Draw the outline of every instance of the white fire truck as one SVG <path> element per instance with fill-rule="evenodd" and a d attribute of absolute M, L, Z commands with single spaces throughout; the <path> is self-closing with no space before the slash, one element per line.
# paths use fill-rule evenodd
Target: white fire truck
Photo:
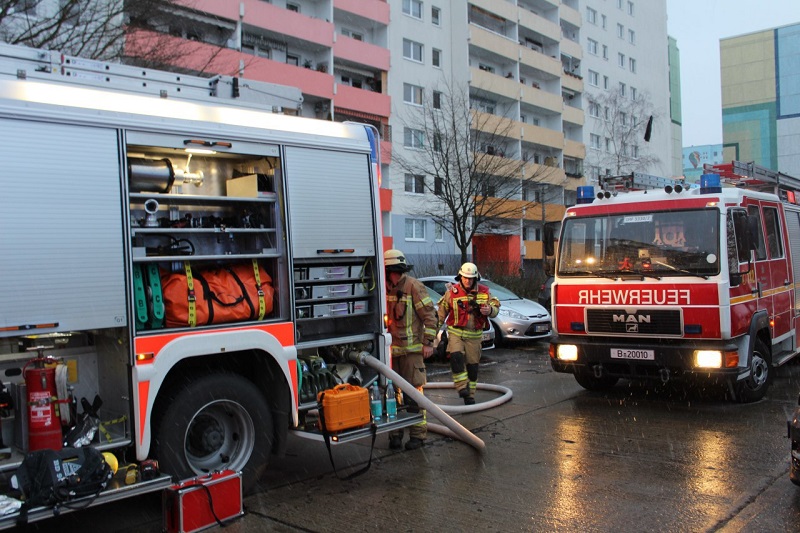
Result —
<path fill-rule="evenodd" d="M 620 378 L 667 381 L 681 379 L 727 384 L 730 396 L 743 403 L 762 399 L 771 383 L 775 368 L 798 354 L 798 315 L 800 304 L 795 285 L 800 269 L 800 179 L 736 160 L 730 164 L 707 166 L 699 188 L 690 188 L 681 183 L 644 175 L 633 175 L 608 181 L 595 197 L 592 186 L 580 191 L 578 204 L 567 209 L 561 227 L 552 297 L 555 334 L 550 346 L 551 365 L 558 372 L 573 373 L 579 384 L 590 391 L 612 387 Z"/>
<path fill-rule="evenodd" d="M 338 369 L 338 380 L 370 385 L 379 374 L 346 356 L 367 353 L 386 363 L 390 341 L 384 325 L 385 298 L 379 201 L 379 139 L 373 127 L 300 118 L 272 111 L 274 106 L 296 109 L 302 100 L 298 90 L 222 77 L 207 79 L 84 60 L 44 51 L 5 45 L 0 50 L 0 368 L 10 401 L 3 409 L 0 473 L 12 474 L 28 452 L 45 447 L 60 447 L 88 411 L 100 421 L 90 445 L 116 454 L 121 464 L 157 459 L 160 475 L 116 480 L 96 501 L 161 489 L 173 481 L 223 470 L 241 471 L 245 491 L 254 486 L 271 456 L 284 453 L 289 432 L 321 441 L 316 393 Z M 401 412 L 395 420 L 378 424 L 378 433 L 417 423 L 421 415 Z M 337 433 L 337 444 L 371 435 L 370 427 Z M 33 509 L 29 521 L 53 515 L 49 509 Z M 0 528 L 14 526 L 14 515 L 0 518 Z M 267 94 L 266 103 L 245 96 Z"/>

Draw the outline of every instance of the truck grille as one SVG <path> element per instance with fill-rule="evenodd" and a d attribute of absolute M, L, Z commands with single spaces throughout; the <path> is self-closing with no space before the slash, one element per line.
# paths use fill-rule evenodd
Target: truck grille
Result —
<path fill-rule="evenodd" d="M 637 335 L 682 336 L 682 314 L 680 310 L 636 310 L 629 312 L 624 309 L 586 309 L 587 333 L 631 335 Z"/>

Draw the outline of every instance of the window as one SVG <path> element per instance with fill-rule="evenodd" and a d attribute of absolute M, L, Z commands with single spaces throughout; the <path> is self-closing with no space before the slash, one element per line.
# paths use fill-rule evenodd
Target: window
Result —
<path fill-rule="evenodd" d="M 604 109 L 604 118 L 605 120 L 609 120 L 610 118 L 610 108 L 607 106 L 605 106 Z"/>
<path fill-rule="evenodd" d="M 434 133 L 433 138 L 433 150 L 436 152 L 442 152 L 442 137 L 441 133 L 436 132 L 438 133 Z"/>
<path fill-rule="evenodd" d="M 636 40 L 635 35 L 635 31 L 631 29 L 629 29 L 628 32 L 628 39 L 631 44 L 635 44 Z"/>
<path fill-rule="evenodd" d="M 441 109 L 441 101 L 442 93 L 438 91 L 434 91 L 432 97 L 433 95 L 433 107 L 436 109 Z"/>
<path fill-rule="evenodd" d="M 444 229 L 442 225 L 438 223 L 434 223 L 434 227 L 435 233 L 434 237 L 435 241 L 441 242 L 444 241 Z"/>
<path fill-rule="evenodd" d="M 605 14 L 601 15 L 601 25 L 602 29 L 606 29 L 607 27 L 607 18 Z"/>
<path fill-rule="evenodd" d="M 608 152 L 612 152 L 612 148 L 611 139 L 607 137 L 605 137 L 605 150 Z"/>
<path fill-rule="evenodd" d="M 403 13 L 418 19 L 422 19 L 422 2 L 419 0 L 403 0 Z"/>
<path fill-rule="evenodd" d="M 766 247 L 763 234 L 760 213 L 757 205 L 750 205 L 748 208 L 748 214 L 751 219 L 755 219 L 757 221 L 753 224 L 757 229 L 754 236 L 753 244 L 756 248 L 756 260 L 766 260 Z"/>
<path fill-rule="evenodd" d="M 483 183 L 481 187 L 481 195 L 485 197 L 496 197 L 496 186 L 493 184 Z"/>
<path fill-rule="evenodd" d="M 628 10 L 628 14 L 632 16 L 634 16 L 634 2 L 630 1 L 627 2 Z"/>
<path fill-rule="evenodd" d="M 588 52 L 593 55 L 597 55 L 598 51 L 598 42 L 590 38 L 588 40 Z"/>
<path fill-rule="evenodd" d="M 627 124 L 627 113 L 623 112 L 620 112 L 620 121 L 623 126 L 626 126 Z"/>
<path fill-rule="evenodd" d="M 636 60 L 633 58 L 629 58 L 629 68 L 630 72 L 635 73 L 636 73 Z"/>
<path fill-rule="evenodd" d="M 424 132 L 420 130 L 409 128 L 404 128 L 404 146 L 409 148 L 422 149 L 424 146 Z"/>
<path fill-rule="evenodd" d="M 603 78 L 603 88 L 607 90 L 609 87 L 609 77 L 604 75 Z"/>
<path fill-rule="evenodd" d="M 423 105 L 423 88 L 421 87 L 405 83 L 403 84 L 404 90 L 404 102 L 409 103 L 415 105 Z"/>
<path fill-rule="evenodd" d="M 600 136 L 596 134 L 590 134 L 590 144 L 591 148 L 598 149 L 600 149 Z"/>
<path fill-rule="evenodd" d="M 443 193 L 443 180 L 441 177 L 435 176 L 434 179 L 434 194 L 440 197 Z"/>
<path fill-rule="evenodd" d="M 617 26 L 617 35 L 620 39 L 624 39 L 624 35 L 625 35 L 624 31 L 624 27 L 622 24 L 618 23 Z"/>
<path fill-rule="evenodd" d="M 633 145 L 632 148 L 632 152 L 631 154 L 633 158 L 638 159 L 639 157 L 639 149 L 638 145 Z"/>
<path fill-rule="evenodd" d="M 421 175 L 414 175 L 406 173 L 404 176 L 405 178 L 405 192 L 412 193 L 420 194 L 424 194 L 425 181 L 425 177 Z"/>
<path fill-rule="evenodd" d="M 407 218 L 405 221 L 405 240 L 410 241 L 424 241 L 426 238 L 425 233 L 426 221 L 422 219 Z"/>
<path fill-rule="evenodd" d="M 602 48 L 602 55 L 603 59 L 608 60 L 608 49 L 607 45 L 603 45 Z"/>
<path fill-rule="evenodd" d="M 589 84 L 594 86 L 598 86 L 598 79 L 599 75 L 596 71 L 589 70 Z"/>
<path fill-rule="evenodd" d="M 774 259 L 783 257 L 782 239 L 779 214 L 776 208 L 765 208 L 763 213 L 764 215 L 764 221 L 766 229 L 768 249 L 770 258 Z"/>
<path fill-rule="evenodd" d="M 362 41 L 363 41 L 363 34 L 355 32 L 351 30 L 344 28 L 341 29 L 341 34 L 344 36 L 349 37 L 355 40 Z"/>
<path fill-rule="evenodd" d="M 423 44 L 407 39 L 403 39 L 403 57 L 417 62 L 422 63 L 423 61 Z"/>
<path fill-rule="evenodd" d="M 59 0 L 59 5 L 63 19 L 66 25 L 74 26 L 79 24 L 80 11 L 78 3 L 70 0 Z M 200 38 L 193 38 L 193 34 L 189 32 L 188 38 L 193 40 L 200 41 Z"/>
<path fill-rule="evenodd" d="M 441 50 L 436 49 L 432 49 L 432 65 L 435 67 L 441 67 Z"/>
<path fill-rule="evenodd" d="M 431 21 L 433 25 L 440 26 L 441 24 L 440 18 L 441 14 L 441 10 L 437 7 L 432 7 L 431 12 Z"/>
<path fill-rule="evenodd" d="M 618 66 L 622 68 L 625 68 L 626 64 L 625 59 L 626 59 L 624 54 L 622 53 L 618 53 Z"/>
<path fill-rule="evenodd" d="M 590 102 L 588 108 L 588 114 L 592 117 L 599 118 L 600 114 L 600 105 L 594 102 Z"/>
<path fill-rule="evenodd" d="M 591 8 L 587 7 L 587 22 L 596 25 L 597 21 L 597 11 Z"/>
<path fill-rule="evenodd" d="M 637 90 L 635 87 L 631 86 L 630 89 L 630 93 L 632 101 L 637 99 Z"/>
<path fill-rule="evenodd" d="M 623 9 L 623 0 L 617 0 L 617 8 L 621 10 Z"/>
<path fill-rule="evenodd" d="M 292 55 L 287 53 L 286 58 L 286 63 L 291 65 L 298 66 L 299 64 L 299 56 Z"/>
<path fill-rule="evenodd" d="M 300 13 L 300 5 L 287 2 L 286 7 L 287 10 L 295 12 Z"/>

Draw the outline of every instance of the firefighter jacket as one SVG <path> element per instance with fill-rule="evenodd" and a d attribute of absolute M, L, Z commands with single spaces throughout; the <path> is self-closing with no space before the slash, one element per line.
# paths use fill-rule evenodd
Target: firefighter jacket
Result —
<path fill-rule="evenodd" d="M 438 327 L 437 319 L 433 303 L 425 286 L 417 280 L 404 274 L 393 287 L 387 279 L 387 295 L 388 329 L 392 337 L 392 355 L 404 355 L 408 353 L 421 353 L 424 345 L 432 346 Z"/>
<path fill-rule="evenodd" d="M 487 286 L 478 284 L 476 290 L 467 291 L 459 281 L 451 285 L 447 292 L 442 298 L 439 303 L 438 313 L 439 319 L 447 324 L 449 333 L 454 334 L 466 339 L 473 338 L 481 338 L 483 330 L 488 326 L 488 317 L 483 315 L 479 309 L 482 304 L 488 304 L 491 308 L 490 317 L 496 317 L 499 311 L 500 303 L 496 297 L 491 296 Z"/>

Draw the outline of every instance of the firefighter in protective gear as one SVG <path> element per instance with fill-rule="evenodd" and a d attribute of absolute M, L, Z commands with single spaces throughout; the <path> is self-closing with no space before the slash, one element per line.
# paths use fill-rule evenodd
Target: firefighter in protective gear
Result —
<path fill-rule="evenodd" d="M 447 292 L 439 302 L 438 315 L 440 322 L 445 322 L 448 327 L 448 345 L 447 350 L 450 354 L 452 377 L 456 390 L 467 406 L 475 403 L 475 394 L 481 350 L 481 343 L 484 328 L 488 326 L 488 318 L 498 316 L 500 301 L 491 295 L 488 286 L 479 284 L 480 276 L 475 264 L 467 262 L 462 265 L 455 279 L 458 283 L 450 285 Z"/>
<path fill-rule="evenodd" d="M 437 319 L 433 304 L 425 285 L 407 274 L 411 268 L 402 252 L 392 248 L 384 253 L 388 318 L 388 329 L 392 337 L 392 368 L 421 393 L 426 382 L 426 369 L 424 360 L 433 354 L 433 343 L 438 327 Z M 405 397 L 397 403 L 404 403 L 410 413 L 422 413 L 422 421 L 410 427 L 409 432 L 410 439 L 405 445 L 406 449 L 411 450 L 421 447 L 427 436 L 426 412 L 417 405 L 411 398 Z M 389 433 L 390 449 L 400 449 L 402 445 L 403 428 Z"/>

